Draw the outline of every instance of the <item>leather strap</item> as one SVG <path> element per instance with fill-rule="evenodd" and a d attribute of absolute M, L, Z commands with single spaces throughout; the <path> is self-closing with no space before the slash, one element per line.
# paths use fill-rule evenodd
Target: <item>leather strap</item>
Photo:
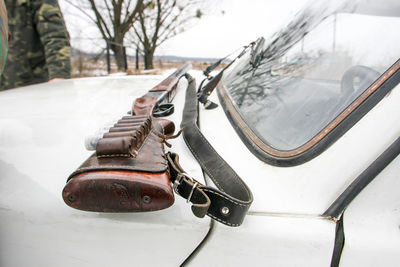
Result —
<path fill-rule="evenodd" d="M 189 83 L 187 88 L 186 97 L 181 126 L 183 133 L 184 140 L 194 156 L 197 160 L 206 174 L 210 177 L 218 189 L 204 185 L 195 180 L 187 175 L 179 164 L 177 155 L 170 153 L 167 156 L 170 168 L 171 180 L 174 184 L 175 192 L 193 203 L 192 210 L 196 216 L 202 217 L 206 214 L 217 221 L 230 226 L 240 226 L 253 200 L 252 193 L 248 187 L 228 164 L 222 159 L 211 145 L 202 134 L 197 125 L 198 111 L 198 103 L 196 95 L 196 82 L 188 73 L 186 77 Z"/>

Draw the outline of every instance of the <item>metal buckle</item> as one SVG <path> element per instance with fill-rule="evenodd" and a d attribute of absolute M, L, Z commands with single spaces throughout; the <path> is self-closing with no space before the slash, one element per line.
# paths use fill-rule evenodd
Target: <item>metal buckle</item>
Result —
<path fill-rule="evenodd" d="M 195 190 L 199 183 L 194 179 L 192 177 L 185 173 L 179 173 L 176 178 L 173 185 L 173 189 L 175 193 L 179 194 L 178 190 L 178 186 L 181 184 L 182 180 L 185 177 L 189 179 L 193 184 L 192 188 L 190 192 L 186 202 L 189 203 Z"/>
<path fill-rule="evenodd" d="M 197 180 L 192 187 L 192 188 L 186 202 L 189 203 L 191 199 L 193 193 L 195 189 L 198 185 L 198 184 Z"/>
<path fill-rule="evenodd" d="M 179 194 L 178 190 L 178 186 L 180 185 L 183 178 L 186 177 L 194 183 L 194 179 L 187 174 L 185 173 L 179 173 L 176 178 L 173 185 L 173 189 L 175 193 Z"/>

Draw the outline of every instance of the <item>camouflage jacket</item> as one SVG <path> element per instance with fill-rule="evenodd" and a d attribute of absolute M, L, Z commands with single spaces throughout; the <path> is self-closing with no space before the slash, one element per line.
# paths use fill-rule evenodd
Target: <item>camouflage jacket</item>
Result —
<path fill-rule="evenodd" d="M 71 52 L 68 33 L 57 0 L 5 0 L 9 21 L 9 29 L 10 35 L 7 62 L 1 80 L 1 90 L 47 81 L 54 78 L 69 78 L 71 70 L 70 55 Z"/>
<path fill-rule="evenodd" d="M 0 39 L 0 74 L 3 72 L 7 54 L 8 48 L 8 27 L 7 14 L 5 6 L 4 1 L 0 1 Z"/>

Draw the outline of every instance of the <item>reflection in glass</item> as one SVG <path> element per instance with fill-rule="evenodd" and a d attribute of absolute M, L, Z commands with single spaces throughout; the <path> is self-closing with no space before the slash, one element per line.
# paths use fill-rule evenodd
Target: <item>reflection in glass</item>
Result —
<path fill-rule="evenodd" d="M 365 90 L 386 70 L 400 58 L 399 40 L 400 12 L 394 15 L 393 8 L 389 17 L 384 14 L 374 15 L 371 9 L 361 14 L 353 11 L 365 10 L 353 3 L 344 2 L 337 6 L 314 5 L 298 15 L 294 21 L 284 30 L 273 36 L 261 52 L 261 58 L 256 65 L 249 63 L 250 55 L 237 63 L 224 79 L 224 84 L 243 118 L 256 134 L 267 144 L 276 149 L 283 150 L 293 150 L 306 143 L 322 130 Z"/>

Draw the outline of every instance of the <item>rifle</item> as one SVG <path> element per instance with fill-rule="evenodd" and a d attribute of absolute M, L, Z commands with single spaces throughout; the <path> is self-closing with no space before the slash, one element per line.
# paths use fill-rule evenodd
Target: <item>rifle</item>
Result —
<path fill-rule="evenodd" d="M 174 195 L 170 180 L 170 175 L 164 149 L 165 137 L 174 133 L 175 128 L 173 122 L 158 118 L 173 113 L 173 107 L 170 103 L 174 97 L 179 79 L 192 67 L 187 63 L 141 97 L 136 99 L 129 116 L 124 116 L 109 129 L 95 145 L 96 152 L 89 157 L 80 167 L 69 176 L 62 193 L 65 203 L 74 208 L 87 211 L 108 212 L 152 211 L 166 208 L 172 205 L 174 201 Z"/>

